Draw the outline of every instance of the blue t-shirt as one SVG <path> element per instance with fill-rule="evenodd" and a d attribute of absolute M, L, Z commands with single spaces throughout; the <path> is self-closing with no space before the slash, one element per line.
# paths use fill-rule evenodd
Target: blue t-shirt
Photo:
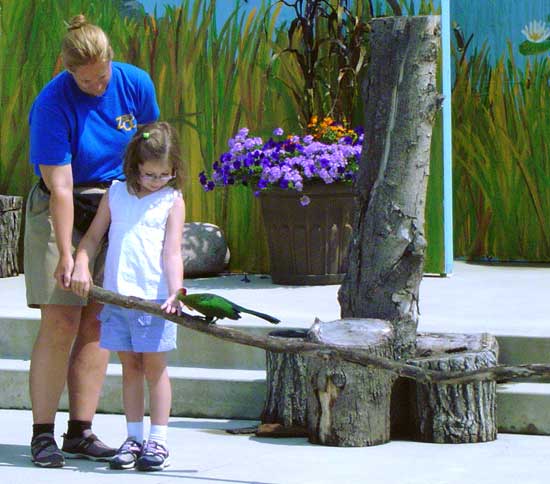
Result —
<path fill-rule="evenodd" d="M 79 89 L 72 75 L 68 71 L 64 71 L 51 80 L 38 95 L 33 104 L 29 115 L 30 133 L 30 162 L 34 165 L 35 173 L 40 176 L 39 164 L 46 165 L 72 165 L 73 183 L 77 185 L 82 183 L 107 181 L 124 178 L 122 167 L 124 152 L 129 141 L 137 129 L 137 125 L 156 121 L 160 113 L 152 80 L 146 72 L 132 65 L 112 61 L 112 77 L 104 94 L 98 97 L 86 94 Z"/>

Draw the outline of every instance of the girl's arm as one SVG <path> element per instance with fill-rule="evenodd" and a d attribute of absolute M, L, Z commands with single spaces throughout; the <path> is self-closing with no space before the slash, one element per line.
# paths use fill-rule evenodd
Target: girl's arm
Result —
<path fill-rule="evenodd" d="M 164 271 L 167 281 L 168 289 L 170 296 L 160 307 L 168 313 L 176 313 L 179 307 L 179 303 L 176 299 L 177 291 L 182 287 L 184 274 L 183 267 L 183 260 L 181 250 L 184 223 L 185 221 L 185 205 L 181 194 L 175 200 L 168 217 L 165 237 L 163 249 L 163 263 Z"/>
<path fill-rule="evenodd" d="M 73 181 L 71 165 L 43 165 L 39 165 L 42 178 L 50 192 L 50 197 L 49 208 L 53 226 L 57 248 L 59 253 L 59 259 L 53 276 L 57 280 L 57 284 L 62 288 L 68 290 L 70 286 L 71 276 L 74 266 L 74 262 L 72 252 L 72 236 L 74 215 L 73 200 Z"/>
<path fill-rule="evenodd" d="M 107 191 L 103 196 L 101 200 L 96 214 L 89 228 L 81 240 L 76 251 L 74 269 L 72 274 L 71 289 L 78 295 L 86 298 L 93 282 L 89 267 L 90 258 L 94 256 L 110 224 L 110 211 Z"/>

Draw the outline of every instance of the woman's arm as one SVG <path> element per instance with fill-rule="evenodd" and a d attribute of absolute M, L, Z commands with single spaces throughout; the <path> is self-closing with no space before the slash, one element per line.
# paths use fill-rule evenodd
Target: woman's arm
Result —
<path fill-rule="evenodd" d="M 109 226 L 111 220 L 108 196 L 108 190 L 103 196 L 98 207 L 96 214 L 89 228 L 84 235 L 80 242 L 76 252 L 74 268 L 71 281 L 71 289 L 78 295 L 86 298 L 92 284 L 92 275 L 90 274 L 89 265 L 90 258 L 94 256 Z"/>
<path fill-rule="evenodd" d="M 185 205 L 182 197 L 178 196 L 174 202 L 168 217 L 165 237 L 163 249 L 163 263 L 164 271 L 167 281 L 170 297 L 160 306 L 168 313 L 175 313 L 179 307 L 179 303 L 176 299 L 177 291 L 182 287 L 184 274 L 181 248 L 185 218 Z"/>
<path fill-rule="evenodd" d="M 69 289 L 74 263 L 72 255 L 72 235 L 74 218 L 73 197 L 73 182 L 71 164 L 65 165 L 39 165 L 42 177 L 46 185 L 50 192 L 50 203 L 49 207 L 57 246 L 59 253 L 59 260 L 55 271 L 54 276 L 59 286 L 64 289 Z"/>

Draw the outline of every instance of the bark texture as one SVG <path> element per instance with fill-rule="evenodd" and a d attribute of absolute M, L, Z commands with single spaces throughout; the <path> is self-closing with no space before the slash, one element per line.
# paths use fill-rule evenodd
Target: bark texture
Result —
<path fill-rule="evenodd" d="M 378 445 L 388 442 L 390 438 L 390 408 L 391 388 L 395 378 L 394 374 L 385 370 L 365 368 L 346 362 L 334 354 L 307 357 L 307 407 L 309 440 L 313 443 L 336 446 L 352 447 Z M 353 319 L 328 322 L 316 322 L 307 337 L 315 342 L 348 347 L 352 347 L 356 350 L 382 357 L 391 356 L 393 345 L 393 333 L 390 323 L 380 320 L 370 320 Z"/>
<path fill-rule="evenodd" d="M 339 293 L 342 317 L 376 318 L 392 322 L 396 337 L 395 356 L 399 358 L 413 353 L 418 321 L 418 290 L 423 272 L 426 243 L 424 236 L 424 216 L 432 131 L 435 114 L 441 102 L 436 85 L 437 60 L 440 37 L 440 22 L 438 16 L 380 18 L 372 20 L 371 47 L 371 59 L 364 88 L 365 108 L 365 131 L 364 146 L 356 188 L 359 209 L 354 222 L 354 231 L 350 247 L 348 270 Z"/>
<path fill-rule="evenodd" d="M 415 440 L 437 443 L 470 443 L 491 441 L 497 438 L 496 398 L 496 382 L 491 380 L 466 383 L 452 384 L 424 384 L 417 382 L 412 386 L 412 405 Z M 498 358 L 498 343 L 494 336 L 487 334 L 428 334 L 419 334 L 417 344 L 417 357 L 408 360 L 408 363 L 427 369 L 446 372 L 472 371 L 496 366 Z"/>
<path fill-rule="evenodd" d="M 18 249 L 21 224 L 23 201 L 23 197 L 0 195 L 0 277 L 9 277 L 19 275 L 18 256 Z"/>
<path fill-rule="evenodd" d="M 130 296 L 125 296 L 94 286 L 90 289 L 90 297 L 104 304 L 113 304 L 120 307 L 138 309 L 174 322 L 186 328 L 239 344 L 261 348 L 274 352 L 305 353 L 309 355 L 323 355 L 332 354 L 347 362 L 368 368 L 376 368 L 383 369 L 405 378 L 426 383 L 465 383 L 492 380 L 501 382 L 519 378 L 528 379 L 543 377 L 550 377 L 550 365 L 544 364 L 526 364 L 514 366 L 499 365 L 492 367 L 469 371 L 446 372 L 426 370 L 417 366 L 397 361 L 393 359 L 370 354 L 360 349 L 317 343 L 310 341 L 305 341 L 256 335 L 226 326 L 206 323 L 204 318 L 183 313 L 179 315 L 169 315 L 162 310 L 159 304 Z"/>
<path fill-rule="evenodd" d="M 266 350 L 266 369 L 267 389 L 266 400 L 261 417 L 262 423 L 278 423 L 285 427 L 301 427 L 305 428 L 307 424 L 306 358 L 302 353 L 274 352 Z M 306 340 L 308 330 L 281 330 L 270 332 L 268 336 Z"/>

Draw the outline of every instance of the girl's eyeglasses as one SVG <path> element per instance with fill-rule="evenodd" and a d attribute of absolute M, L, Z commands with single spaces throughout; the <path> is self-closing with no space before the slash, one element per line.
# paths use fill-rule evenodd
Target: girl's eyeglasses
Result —
<path fill-rule="evenodd" d="M 159 175 L 161 176 L 156 175 L 146 174 L 140 174 L 140 178 L 144 181 L 151 182 L 159 181 L 165 183 L 166 183 L 170 181 L 176 177 L 172 175 Z"/>

